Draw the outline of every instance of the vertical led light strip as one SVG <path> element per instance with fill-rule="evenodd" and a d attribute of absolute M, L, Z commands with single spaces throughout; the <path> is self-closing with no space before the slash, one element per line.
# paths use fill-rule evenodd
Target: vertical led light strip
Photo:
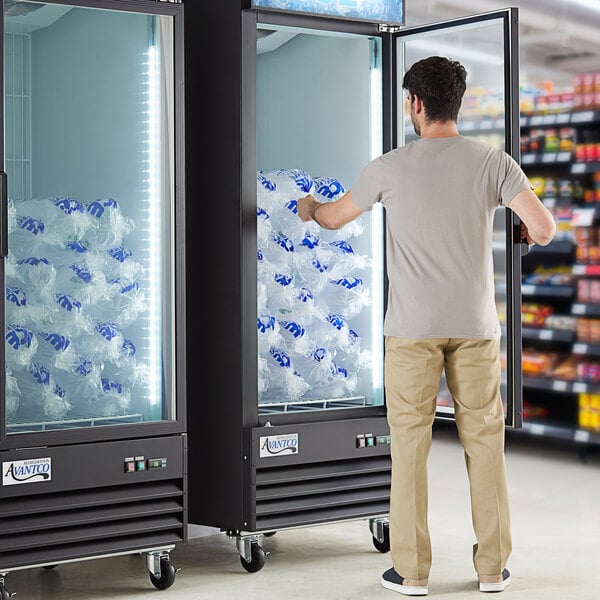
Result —
<path fill-rule="evenodd" d="M 160 112 L 161 108 L 160 79 L 160 54 L 156 43 L 152 43 L 148 50 L 148 206 L 148 242 L 147 246 L 149 265 L 148 293 L 149 299 L 148 331 L 149 361 L 149 398 L 150 406 L 157 406 L 160 402 L 159 392 L 162 388 L 159 375 L 163 372 L 161 366 L 161 292 L 162 280 L 161 257 L 163 248 L 160 242 L 162 238 L 161 201 L 161 159 Z"/>
<path fill-rule="evenodd" d="M 373 392 L 374 398 L 383 400 L 383 345 L 384 275 L 383 234 L 383 208 L 378 202 L 371 212 L 371 245 L 372 267 L 371 273 L 372 279 L 372 325 L 371 332 L 372 338 Z M 373 40 L 371 49 L 370 88 L 370 161 L 382 153 L 382 138 L 383 134 L 382 113 L 382 95 L 381 44 L 380 40 Z"/>

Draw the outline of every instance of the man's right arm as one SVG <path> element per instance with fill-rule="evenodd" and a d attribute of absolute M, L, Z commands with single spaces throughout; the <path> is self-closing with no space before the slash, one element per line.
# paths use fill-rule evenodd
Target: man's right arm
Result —
<path fill-rule="evenodd" d="M 551 242 L 555 235 L 556 231 L 556 222 L 554 216 L 546 207 L 531 189 L 527 188 L 520 192 L 513 198 L 509 204 L 509 208 L 517 214 L 526 227 L 529 240 L 536 244 L 545 246 Z"/>
<path fill-rule="evenodd" d="M 322 228 L 329 229 L 338 229 L 360 216 L 364 211 L 354 203 L 352 196 L 352 192 L 348 191 L 342 197 L 335 201 L 331 202 L 320 203 L 311 195 L 298 199 L 297 203 L 299 216 L 304 222 L 312 220 L 318 223 Z"/>

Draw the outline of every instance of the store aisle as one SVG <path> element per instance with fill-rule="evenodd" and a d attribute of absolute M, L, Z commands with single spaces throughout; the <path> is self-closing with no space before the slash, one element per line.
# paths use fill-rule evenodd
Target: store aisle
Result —
<path fill-rule="evenodd" d="M 272 600 L 366 600 L 405 597 L 380 588 L 379 579 L 381 572 L 389 567 L 389 554 L 381 554 L 373 547 L 367 521 L 352 522 L 283 531 L 263 540 L 263 548 L 269 553 L 264 569 L 251 575 L 242 569 L 234 541 L 221 534 L 199 537 L 177 547 L 171 554 L 172 563 L 180 570 L 172 587 L 164 591 L 156 590 L 149 581 L 143 557 L 139 555 L 99 559 L 62 565 L 50 570 L 41 568 L 12 572 L 5 579 L 9 592 L 16 592 L 18 600 L 152 600 L 245 600 L 249 599 Z M 531 438 L 519 432 L 508 435 L 507 456 L 513 511 L 514 552 L 508 565 L 513 575 L 513 583 L 501 597 L 510 600 L 598 600 L 600 595 L 600 449 L 589 454 L 584 463 L 572 445 L 554 445 L 547 439 Z M 433 542 L 434 561 L 429 586 L 431 598 L 463 600 L 489 597 L 477 591 L 471 560 L 472 530 L 470 520 L 467 482 L 462 452 L 452 425 L 436 429 L 430 462 L 430 524 Z"/>

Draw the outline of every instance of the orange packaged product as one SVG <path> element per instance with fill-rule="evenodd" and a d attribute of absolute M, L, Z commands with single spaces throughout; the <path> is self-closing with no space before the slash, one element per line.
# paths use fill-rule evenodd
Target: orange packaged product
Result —
<path fill-rule="evenodd" d="M 582 96 L 582 109 L 585 110 L 592 110 L 595 106 L 595 93 L 584 93 Z"/>
<path fill-rule="evenodd" d="M 588 248 L 584 246 L 577 246 L 576 251 L 576 259 L 578 263 L 583 264 L 587 264 L 588 258 Z"/>
<path fill-rule="evenodd" d="M 540 352 L 536 350 L 527 349 L 529 350 L 523 350 L 522 357 L 522 367 L 523 373 L 535 375 L 547 374 L 551 373 L 558 359 L 558 354 L 554 352 Z"/>
<path fill-rule="evenodd" d="M 588 264 L 593 265 L 600 264 L 600 247 L 595 245 L 588 248 Z"/>
<path fill-rule="evenodd" d="M 578 375 L 578 371 L 579 361 L 578 357 L 574 356 L 570 356 L 560 362 L 554 369 L 551 376 L 564 380 L 573 380 L 577 379 Z"/>
<path fill-rule="evenodd" d="M 600 320 L 596 319 L 590 319 L 589 327 L 590 329 L 590 342 L 588 342 L 592 344 L 596 344 L 600 343 Z"/>
<path fill-rule="evenodd" d="M 595 72 L 587 72 L 583 73 L 582 86 L 582 91 L 584 94 L 595 93 Z"/>
<path fill-rule="evenodd" d="M 522 312 L 534 313 L 546 316 L 553 314 L 555 308 L 551 305 L 541 304 L 528 302 L 522 303 Z"/>
<path fill-rule="evenodd" d="M 522 323 L 524 326 L 537 327 L 541 327 L 545 325 L 547 317 L 553 314 L 554 308 L 550 305 L 543 305 L 532 303 L 524 303 L 522 306 Z"/>
<path fill-rule="evenodd" d="M 593 235 L 591 227 L 580 226 L 575 228 L 575 236 L 577 245 L 585 247 L 589 246 L 593 240 Z"/>
<path fill-rule="evenodd" d="M 584 343 L 590 343 L 591 336 L 590 319 L 581 317 L 577 317 L 577 328 L 576 333 L 578 341 Z"/>

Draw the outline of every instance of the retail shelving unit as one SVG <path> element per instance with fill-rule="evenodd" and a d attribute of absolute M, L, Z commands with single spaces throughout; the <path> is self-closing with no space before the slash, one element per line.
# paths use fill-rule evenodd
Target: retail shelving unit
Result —
<path fill-rule="evenodd" d="M 534 183 L 540 181 L 539 194 L 546 205 L 556 211 L 559 228 L 557 238 L 546 247 L 534 247 L 523 259 L 523 277 L 522 294 L 524 314 L 522 334 L 523 340 L 524 431 L 536 435 L 572 440 L 584 449 L 600 443 L 600 332 L 600 294 L 590 294 L 590 288 L 600 289 L 600 249 L 594 237 L 600 223 L 596 206 L 600 198 L 596 173 L 600 172 L 600 110 L 584 110 L 580 111 L 528 115 L 521 118 L 522 144 L 521 163 Z"/>

